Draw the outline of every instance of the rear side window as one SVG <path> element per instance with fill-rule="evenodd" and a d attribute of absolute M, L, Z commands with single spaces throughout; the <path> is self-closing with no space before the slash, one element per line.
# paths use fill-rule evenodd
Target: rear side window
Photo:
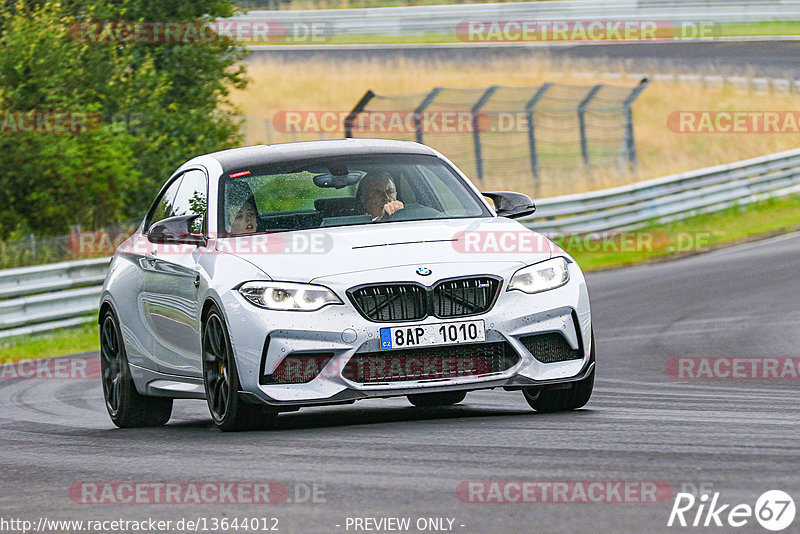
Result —
<path fill-rule="evenodd" d="M 156 202 L 151 214 L 148 225 L 148 228 L 153 226 L 157 222 L 176 215 L 174 202 L 183 177 L 178 177 L 163 193 Z"/>
<path fill-rule="evenodd" d="M 205 233 L 206 228 L 207 200 L 207 179 L 204 172 L 197 170 L 190 170 L 179 177 L 170 185 L 156 203 L 149 221 L 148 228 L 161 221 L 171 217 L 196 214 L 201 215 L 193 222 L 192 233 Z"/>
<path fill-rule="evenodd" d="M 206 228 L 205 224 L 207 209 L 207 180 L 204 172 L 197 170 L 190 170 L 183 175 L 180 186 L 173 202 L 172 208 L 176 215 L 199 215 L 199 217 L 193 221 L 191 231 L 193 233 L 205 233 Z"/>

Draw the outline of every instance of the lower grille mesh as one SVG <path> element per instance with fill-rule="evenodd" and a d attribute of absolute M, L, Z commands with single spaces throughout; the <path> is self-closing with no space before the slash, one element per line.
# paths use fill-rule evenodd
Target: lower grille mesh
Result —
<path fill-rule="evenodd" d="M 539 361 L 543 363 L 551 363 L 578 359 L 582 359 L 583 355 L 581 350 L 572 349 L 566 339 L 560 333 L 546 333 L 548 334 L 533 335 L 521 337 L 520 340 L 527 350 Z"/>
<path fill-rule="evenodd" d="M 309 382 L 318 376 L 322 370 L 335 355 L 332 353 L 314 353 L 312 354 L 291 354 L 285 357 L 271 375 L 263 376 L 261 382 L 263 384 L 296 384 Z"/>
<path fill-rule="evenodd" d="M 449 378 L 480 375 L 504 371 L 514 366 L 520 358 L 507 342 L 487 343 L 363 353 L 354 355 L 343 369 L 343 376 L 353 381 L 361 383 L 388 382 Z"/>

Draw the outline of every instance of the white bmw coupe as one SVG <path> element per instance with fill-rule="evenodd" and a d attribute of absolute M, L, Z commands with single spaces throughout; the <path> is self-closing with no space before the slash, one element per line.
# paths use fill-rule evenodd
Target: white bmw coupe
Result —
<path fill-rule="evenodd" d="M 431 148 L 411 142 L 349 139 L 239 148 L 196 157 L 183 165 L 168 179 L 136 232 L 117 249 L 104 283 L 99 314 L 103 392 L 110 417 L 120 427 L 160 425 L 169 421 L 174 398 L 206 399 L 213 422 L 223 431 L 270 427 L 279 413 L 309 406 L 343 404 L 369 398 L 406 396 L 413 405 L 424 407 L 451 405 L 463 401 L 467 392 L 484 389 L 520 390 L 536 411 L 572 410 L 588 403 L 594 384 L 595 356 L 589 300 L 584 277 L 576 262 L 555 244 L 512 219 L 534 212 L 530 197 L 510 192 L 481 193 L 449 160 Z"/>

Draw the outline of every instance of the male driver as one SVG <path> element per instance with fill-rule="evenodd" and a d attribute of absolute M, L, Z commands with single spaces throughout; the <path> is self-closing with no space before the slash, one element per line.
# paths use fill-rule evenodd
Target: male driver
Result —
<path fill-rule="evenodd" d="M 356 197 L 372 218 L 373 222 L 380 221 L 385 217 L 390 216 L 399 210 L 404 208 L 403 202 L 397 200 L 397 191 L 393 180 L 390 174 L 385 171 L 373 171 L 365 175 L 360 182 L 357 190 Z"/>

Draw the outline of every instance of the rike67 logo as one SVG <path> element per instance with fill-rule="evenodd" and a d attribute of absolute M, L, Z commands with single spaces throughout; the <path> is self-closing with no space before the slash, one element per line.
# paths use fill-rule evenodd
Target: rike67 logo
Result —
<path fill-rule="evenodd" d="M 734 505 L 720 501 L 720 492 L 715 492 L 710 497 L 708 493 L 697 497 L 691 493 L 677 493 L 668 521 L 667 526 L 694 527 L 721 527 L 738 528 L 751 523 L 754 518 L 763 528 L 775 532 L 785 530 L 793 523 L 796 513 L 795 503 L 790 495 L 780 490 L 769 490 L 762 494 L 756 501 L 754 506 L 744 503 Z"/>

